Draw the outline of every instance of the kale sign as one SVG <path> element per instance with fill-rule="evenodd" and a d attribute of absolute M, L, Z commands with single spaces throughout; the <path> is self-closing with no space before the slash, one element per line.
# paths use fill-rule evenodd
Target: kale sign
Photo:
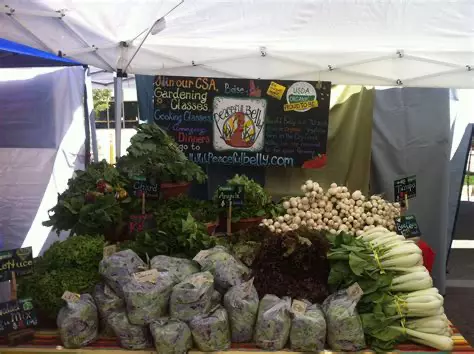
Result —
<path fill-rule="evenodd" d="M 15 272 L 15 276 L 19 277 L 32 274 L 33 272 L 33 262 L 32 247 L 22 248 L 9 250 L 0 252 L 0 281 L 6 281 L 11 280 L 12 272 Z"/>

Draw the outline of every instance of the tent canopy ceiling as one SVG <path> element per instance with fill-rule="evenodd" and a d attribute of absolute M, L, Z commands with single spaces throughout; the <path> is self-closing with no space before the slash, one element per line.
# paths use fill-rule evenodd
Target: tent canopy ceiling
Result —
<path fill-rule="evenodd" d="M 40 67 L 63 66 L 76 66 L 81 64 L 66 58 L 62 58 L 56 55 L 23 45 L 0 38 L 0 68 L 15 68 Z"/>
<path fill-rule="evenodd" d="M 6 7 L 0 9 L 0 36 L 56 54 L 60 52 L 73 59 L 111 72 L 125 67 L 134 57 L 126 73 L 260 78 L 329 80 L 335 83 L 352 84 L 474 88 L 474 1 L 378 0 L 238 0 L 186 0 L 173 10 L 180 0 L 135 0 L 131 6 L 122 1 L 106 0 L 97 1 L 43 0 L 22 1 L 18 0 L 5 0 Z M 166 29 L 148 37 L 137 54 L 133 56 L 150 27 L 164 15 L 166 20 Z"/>

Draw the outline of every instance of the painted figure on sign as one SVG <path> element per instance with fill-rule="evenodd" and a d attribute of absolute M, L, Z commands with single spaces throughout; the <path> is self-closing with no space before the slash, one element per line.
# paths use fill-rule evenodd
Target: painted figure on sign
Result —
<path fill-rule="evenodd" d="M 227 145 L 237 148 L 246 148 L 250 147 L 254 144 L 255 136 L 255 129 L 253 121 L 250 119 L 246 119 L 245 113 L 238 112 L 231 116 L 225 124 L 224 127 L 225 140 Z"/>

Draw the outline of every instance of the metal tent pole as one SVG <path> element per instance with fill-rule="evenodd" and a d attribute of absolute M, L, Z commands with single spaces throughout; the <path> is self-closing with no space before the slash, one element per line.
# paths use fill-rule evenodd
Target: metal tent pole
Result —
<path fill-rule="evenodd" d="M 125 74 L 123 73 L 121 69 L 117 69 L 117 75 L 114 79 L 114 98 L 115 120 L 115 163 L 121 155 L 121 129 L 122 107 L 123 96 L 122 85 L 122 81 Z"/>

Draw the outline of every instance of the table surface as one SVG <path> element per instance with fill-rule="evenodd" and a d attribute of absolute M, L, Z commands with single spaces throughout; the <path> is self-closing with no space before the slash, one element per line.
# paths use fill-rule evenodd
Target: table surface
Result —
<path fill-rule="evenodd" d="M 61 346 L 61 341 L 57 331 L 36 331 L 34 340 L 29 344 L 16 347 L 10 347 L 6 346 L 6 337 L 0 338 L 0 354 L 7 353 L 25 354 L 28 353 L 57 353 L 66 354 L 70 353 L 93 354 L 122 354 L 126 353 L 141 354 L 148 354 L 157 353 L 151 348 L 147 350 L 131 351 L 120 348 L 117 343 L 117 339 L 113 337 L 101 337 L 90 345 L 84 348 L 74 350 L 72 349 L 66 349 Z M 295 354 L 300 352 L 284 351 L 274 352 L 258 350 L 253 344 L 234 344 L 232 348 L 227 351 L 214 352 L 214 353 L 239 354 L 243 352 L 253 352 L 279 354 Z M 453 333 L 454 347 L 452 353 L 474 353 L 474 350 L 454 326 L 453 328 L 454 334 Z M 436 350 L 416 344 L 407 343 L 397 346 L 397 353 L 432 353 L 437 352 Z M 203 352 L 192 350 L 188 354 L 200 354 Z M 330 351 L 321 352 L 327 354 L 336 353 Z M 371 353 L 371 351 L 358 352 L 361 353 Z"/>

